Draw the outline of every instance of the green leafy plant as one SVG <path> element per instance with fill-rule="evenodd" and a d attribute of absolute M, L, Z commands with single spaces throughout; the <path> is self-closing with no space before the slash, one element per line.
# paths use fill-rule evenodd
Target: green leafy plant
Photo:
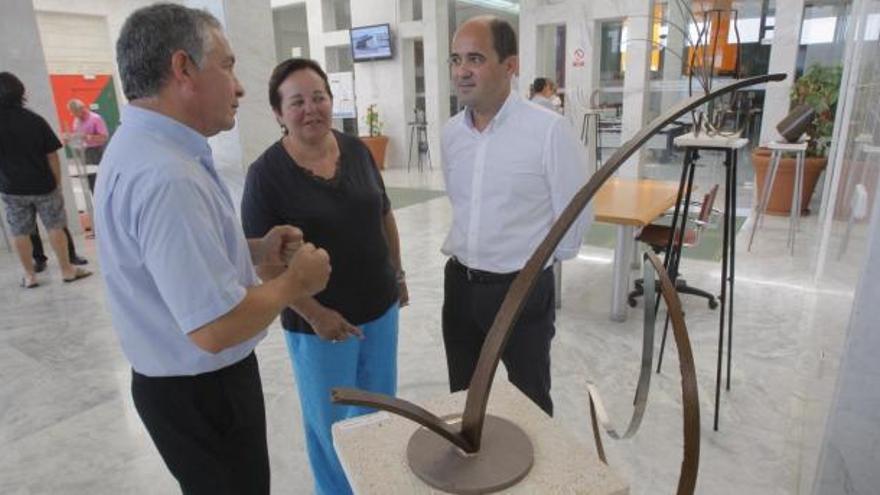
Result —
<path fill-rule="evenodd" d="M 790 94 L 792 107 L 801 104 L 808 104 L 815 110 L 815 114 L 806 132 L 810 137 L 806 156 L 817 157 L 826 157 L 833 131 L 836 107 L 838 99 L 842 69 L 842 65 L 828 66 L 813 64 L 794 84 Z"/>
<path fill-rule="evenodd" d="M 375 104 L 372 104 L 367 107 L 366 122 L 369 132 L 369 136 L 373 137 L 382 135 L 382 130 L 383 124 L 380 120 L 378 111 Z"/>

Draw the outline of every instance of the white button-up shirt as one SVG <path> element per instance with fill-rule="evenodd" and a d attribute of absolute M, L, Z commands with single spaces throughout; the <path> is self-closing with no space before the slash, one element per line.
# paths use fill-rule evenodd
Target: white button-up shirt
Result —
<path fill-rule="evenodd" d="M 512 92 L 486 129 L 481 132 L 475 128 L 468 108 L 457 114 L 444 127 L 442 139 L 442 162 L 447 194 L 453 209 L 452 227 L 442 248 L 444 254 L 455 257 L 470 268 L 499 273 L 513 272 L 521 269 L 587 178 L 585 152 L 564 117 L 535 105 Z M 592 208 L 588 205 L 558 246 L 554 258 L 561 260 L 573 258 L 577 254 L 584 235 L 592 219 Z"/>

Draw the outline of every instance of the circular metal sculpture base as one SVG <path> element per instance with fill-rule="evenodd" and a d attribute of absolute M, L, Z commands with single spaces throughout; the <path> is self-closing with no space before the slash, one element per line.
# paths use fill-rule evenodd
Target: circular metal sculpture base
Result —
<path fill-rule="evenodd" d="M 421 428 L 414 433 L 408 444 L 407 455 L 410 467 L 417 476 L 433 488 L 456 494 L 478 494 L 498 491 L 516 484 L 527 475 L 533 464 L 533 447 L 531 441 L 522 429 L 508 420 L 487 414 L 484 427 L 480 452 L 467 454 L 445 439 L 425 428 Z"/>

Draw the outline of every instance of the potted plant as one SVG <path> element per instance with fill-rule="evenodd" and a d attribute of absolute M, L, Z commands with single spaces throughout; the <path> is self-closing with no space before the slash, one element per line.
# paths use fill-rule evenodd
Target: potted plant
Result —
<path fill-rule="evenodd" d="M 795 82 L 790 94 L 792 107 L 802 104 L 811 105 L 816 112 L 806 130 L 809 140 L 805 160 L 803 190 L 801 192 L 802 213 L 807 212 L 810 201 L 819 177 L 827 165 L 827 155 L 833 131 L 835 113 L 842 70 L 841 66 L 825 66 L 816 64 L 809 67 L 805 74 Z M 767 207 L 767 214 L 789 215 L 791 206 L 796 164 L 794 158 L 786 156 L 781 159 Z M 756 190 L 759 195 L 762 190 L 770 167 L 770 149 L 759 147 L 752 152 L 752 160 L 756 176 Z"/>
<path fill-rule="evenodd" d="M 367 113 L 365 119 L 369 134 L 368 136 L 361 136 L 361 139 L 368 148 L 377 166 L 380 170 L 384 170 L 384 162 L 388 140 L 387 136 L 382 135 L 382 129 L 383 123 L 380 121 L 378 111 L 375 104 L 372 104 L 367 107 Z"/>

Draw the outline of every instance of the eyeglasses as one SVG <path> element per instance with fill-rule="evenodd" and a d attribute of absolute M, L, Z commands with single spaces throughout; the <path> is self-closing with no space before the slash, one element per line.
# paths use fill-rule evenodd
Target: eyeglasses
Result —
<path fill-rule="evenodd" d="M 459 68 L 463 66 L 467 68 L 478 68 L 485 64 L 487 60 L 486 56 L 476 53 L 466 54 L 464 57 L 457 55 L 453 55 L 449 57 L 448 62 L 449 66 L 453 68 Z"/>

